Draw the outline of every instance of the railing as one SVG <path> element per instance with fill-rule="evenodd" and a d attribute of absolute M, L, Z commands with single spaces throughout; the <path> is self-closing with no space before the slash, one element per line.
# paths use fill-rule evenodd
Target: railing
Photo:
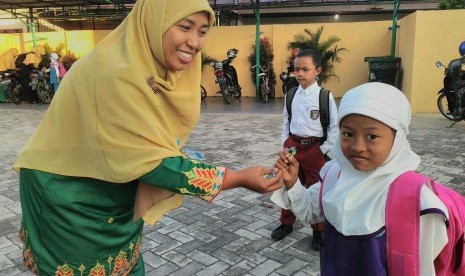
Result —
<path fill-rule="evenodd" d="M 335 5 L 336 4 L 344 5 L 359 4 L 381 4 L 394 3 L 394 0 L 259 0 L 260 7 L 285 7 L 308 6 Z M 257 0 L 208 0 L 213 9 L 218 8 L 229 7 L 237 9 L 248 9 L 253 8 Z M 417 2 L 421 3 L 422 2 L 428 3 L 435 2 L 439 3 L 439 1 L 431 0 L 402 0 L 402 3 L 408 2 L 410 3 Z"/>

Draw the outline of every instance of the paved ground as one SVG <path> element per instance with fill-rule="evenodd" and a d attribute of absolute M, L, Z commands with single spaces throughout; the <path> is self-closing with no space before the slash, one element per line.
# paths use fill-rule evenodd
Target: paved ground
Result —
<path fill-rule="evenodd" d="M 224 191 L 213 203 L 208 204 L 194 198 L 187 198 L 182 207 L 168 214 L 156 226 L 146 227 L 142 249 L 147 275 L 319 275 L 319 254 L 310 248 L 311 230 L 297 222 L 294 232 L 282 241 L 276 242 L 270 238 L 271 231 L 278 225 L 279 209 L 269 202 L 270 195 L 262 195 L 242 189 Z M 189 141 L 189 147 L 203 152 L 209 162 L 234 168 L 240 168 L 251 165 L 260 164 L 270 166 L 276 161 L 276 153 L 280 148 L 279 138 L 281 121 L 282 99 L 266 104 L 257 102 L 253 99 L 234 100 L 230 106 L 225 106 L 220 98 L 209 98 L 202 105 L 202 116 Z M 41 119 L 47 107 L 39 104 L 27 105 L 0 104 L 0 276 L 31 275 L 22 265 L 21 256 L 22 245 L 18 237 L 21 214 L 18 187 L 18 175 L 10 168 L 17 155 Z M 411 146 L 422 158 L 421 171 L 453 187 L 465 195 L 465 175 L 464 171 L 465 153 L 463 146 L 465 139 L 465 123 L 459 123 L 449 129 L 450 122 L 439 115 L 414 115 L 411 127 Z"/>

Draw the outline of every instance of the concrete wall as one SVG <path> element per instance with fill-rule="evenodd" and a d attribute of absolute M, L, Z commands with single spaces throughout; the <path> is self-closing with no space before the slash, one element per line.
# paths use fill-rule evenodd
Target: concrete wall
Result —
<path fill-rule="evenodd" d="M 435 68 L 434 61 L 439 60 L 446 64 L 452 59 L 458 57 L 458 45 L 465 40 L 465 10 L 449 10 L 447 11 L 419 11 L 404 17 L 398 21 L 399 28 L 397 32 L 396 55 L 402 58 L 402 89 L 411 102 L 413 112 L 438 112 L 436 105 L 436 93 L 442 86 L 443 70 Z M 341 80 L 331 78 L 324 86 L 332 91 L 337 98 L 341 96 L 349 89 L 368 80 L 368 65 L 363 59 L 368 56 L 385 56 L 390 54 L 392 21 L 386 21 L 325 23 L 322 40 L 334 35 L 342 40 L 336 45 L 350 50 L 341 54 L 341 63 L 335 64 L 335 72 Z M 237 70 L 240 84 L 243 88 L 243 97 L 255 97 L 255 89 L 250 76 L 250 65 L 247 58 L 253 51 L 252 46 L 255 42 L 255 26 L 224 26 L 212 28 L 207 40 L 205 52 L 209 55 L 221 60 L 226 57 L 226 51 L 233 47 L 240 50 L 233 64 Z M 262 37 L 270 37 L 273 47 L 275 72 L 277 76 L 287 68 L 286 61 L 291 52 L 287 48 L 287 43 L 292 40 L 295 34 L 303 33 L 305 28 L 315 32 L 322 24 L 275 24 L 261 26 Z M 109 31 L 71 31 L 69 32 L 59 32 L 37 33 L 38 45 L 46 43 L 53 47 L 65 42 L 66 50 L 72 50 L 78 57 L 88 53 Z M 0 55 L 11 48 L 16 48 L 21 52 L 30 51 L 32 47 L 32 36 L 29 32 L 21 34 L 0 34 Z M 214 83 L 215 78 L 211 66 L 206 66 L 202 76 L 202 83 L 210 96 L 217 96 L 218 85 Z M 276 91 L 277 97 L 282 97 L 281 82 L 278 77 Z"/>

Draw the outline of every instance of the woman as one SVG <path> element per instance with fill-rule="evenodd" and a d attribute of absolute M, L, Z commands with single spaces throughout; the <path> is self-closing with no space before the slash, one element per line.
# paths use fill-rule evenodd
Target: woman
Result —
<path fill-rule="evenodd" d="M 123 23 L 96 46 L 94 50 L 75 63 L 61 83 L 60 93 L 56 95 L 39 127 L 18 158 L 15 168 L 20 170 L 20 188 L 23 219 L 21 232 L 24 243 L 24 262 L 29 269 L 42 275 L 53 275 L 63 273 L 88 274 L 93 273 L 127 275 L 144 275 L 144 265 L 139 253 L 143 221 L 154 224 L 161 215 L 182 203 L 182 194 L 195 195 L 210 202 L 220 190 L 244 187 L 260 192 L 269 192 L 281 186 L 282 173 L 271 179 L 263 178 L 271 170 L 260 166 L 250 167 L 239 171 L 192 161 L 184 157 L 180 150 L 200 115 L 200 94 L 191 87 L 200 87 L 200 50 L 204 47 L 205 35 L 214 22 L 214 15 L 206 0 L 139 0 Z"/>

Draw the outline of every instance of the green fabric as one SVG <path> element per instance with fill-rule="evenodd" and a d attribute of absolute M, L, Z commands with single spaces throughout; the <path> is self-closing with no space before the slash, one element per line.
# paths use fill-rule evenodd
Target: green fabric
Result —
<path fill-rule="evenodd" d="M 23 214 L 21 235 L 24 245 L 23 257 L 26 267 L 43 275 L 64 275 L 71 270 L 76 275 L 90 275 L 92 268 L 97 275 L 109 275 L 116 268 L 134 269 L 129 275 L 144 275 L 144 268 L 142 257 L 139 253 L 143 221 L 133 222 L 133 213 L 138 180 L 120 184 L 89 178 L 65 176 L 30 169 L 20 168 L 20 189 L 21 205 Z M 140 178 L 140 181 L 178 193 L 196 195 L 205 200 L 210 200 L 219 192 L 224 175 L 224 169 L 207 164 L 197 162 L 182 157 L 166 158 L 155 170 Z M 137 263 L 130 265 L 132 260 L 136 259 Z"/>
<path fill-rule="evenodd" d="M 211 187 L 207 188 L 207 186 L 212 186 L 217 177 L 221 174 L 218 167 L 210 164 L 197 162 L 183 157 L 174 157 L 172 158 L 167 158 L 154 170 L 140 178 L 141 181 L 173 192 L 188 195 L 194 195 L 205 199 L 211 197 L 210 193 L 218 191 L 211 190 Z M 205 185 L 197 184 L 203 181 L 208 184 Z M 195 181 L 191 180 L 195 177 Z M 220 185 L 223 183 L 218 183 L 216 184 Z"/>
<path fill-rule="evenodd" d="M 104 270 L 106 276 L 115 268 L 132 269 L 131 260 L 136 260 L 139 255 L 141 233 L 143 225 L 142 219 L 133 223 L 133 210 L 137 181 L 124 184 L 115 184 L 94 179 L 62 176 L 44 172 L 26 169 L 20 169 L 20 183 L 21 203 L 23 214 L 23 226 L 22 235 L 24 243 L 24 254 L 26 266 L 34 271 L 34 264 L 41 275 L 55 275 L 58 269 L 65 271 L 72 268 L 75 275 L 80 275 L 80 270 L 84 269 L 83 275 L 89 275 L 91 269 Z M 131 275 L 144 275 L 143 265 L 136 264 L 138 271 L 133 271 Z M 27 259 L 29 255 L 33 256 L 33 260 Z M 143 263 L 141 256 L 137 262 Z"/>
<path fill-rule="evenodd" d="M 0 102 L 6 102 L 7 98 L 3 85 L 0 85 Z"/>

